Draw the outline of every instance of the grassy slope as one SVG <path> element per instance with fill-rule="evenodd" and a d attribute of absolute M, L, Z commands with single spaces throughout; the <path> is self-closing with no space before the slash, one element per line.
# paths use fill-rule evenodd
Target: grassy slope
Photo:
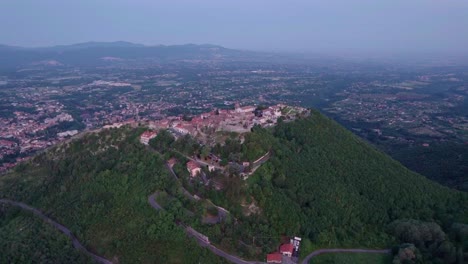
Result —
<path fill-rule="evenodd" d="M 193 240 L 187 239 L 181 228 L 175 226 L 172 215 L 162 212 L 157 212 L 147 204 L 147 196 L 153 192 L 167 187 L 171 179 L 167 174 L 159 157 L 146 150 L 136 140 L 137 131 L 120 130 L 104 131 L 100 135 L 92 134 L 72 143 L 66 147 L 59 147 L 38 156 L 32 162 L 19 167 L 17 171 L 0 178 L 0 193 L 5 197 L 27 203 L 44 211 L 51 217 L 70 228 L 85 245 L 99 254 L 122 263 L 197 263 L 202 260 L 220 264 L 220 260 L 204 249 L 200 249 Z M 2 224 L 1 228 L 8 228 L 9 222 Z"/>

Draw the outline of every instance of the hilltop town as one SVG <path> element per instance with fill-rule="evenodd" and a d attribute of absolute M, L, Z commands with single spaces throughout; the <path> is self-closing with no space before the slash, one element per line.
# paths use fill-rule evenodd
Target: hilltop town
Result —
<path fill-rule="evenodd" d="M 265 127 L 270 127 L 276 125 L 279 119 L 283 122 L 292 121 L 299 117 L 305 117 L 310 115 L 310 110 L 300 107 L 293 107 L 280 104 L 268 107 L 242 106 L 237 103 L 234 110 L 220 110 L 218 109 L 192 117 L 190 120 L 184 120 L 181 116 L 175 117 L 171 117 L 156 121 L 151 121 L 146 125 L 151 129 L 141 134 L 140 138 L 140 142 L 146 145 L 150 145 L 150 141 L 156 137 L 160 131 L 167 131 L 174 140 L 189 136 L 188 140 L 194 140 L 196 146 L 192 153 L 189 151 L 184 153 L 185 157 L 189 160 L 186 164 L 187 170 L 192 178 L 200 175 L 207 186 L 210 182 L 206 175 L 201 169 L 204 167 L 210 172 L 217 170 L 221 170 L 226 175 L 232 174 L 231 170 L 234 166 L 236 172 L 245 179 L 250 175 L 263 163 L 268 160 L 270 154 L 268 150 L 258 156 L 252 157 L 248 160 L 241 160 L 239 155 L 235 158 L 231 158 L 239 153 L 231 152 L 229 154 L 230 160 L 220 158 L 221 153 L 213 153 L 213 148 L 216 146 L 226 145 L 225 141 L 229 138 L 238 140 L 235 144 L 242 144 L 245 140 L 243 134 L 251 131 L 254 126 Z M 109 128 L 117 128 L 127 123 L 116 123 L 116 124 L 104 126 L 104 129 Z M 173 167 L 177 160 L 173 158 L 167 161 L 169 166 Z M 219 188 L 221 184 L 218 182 L 214 184 Z M 175 150 L 182 154 L 182 150 Z"/>
<path fill-rule="evenodd" d="M 14 111 L 15 120 L 9 119 L 4 120 L 0 119 L 0 160 L 4 159 L 8 161 L 0 165 L 0 172 L 5 171 L 26 159 L 36 152 L 56 144 L 79 133 L 83 128 L 71 115 L 65 112 L 65 106 L 59 103 L 44 105 L 36 108 L 36 112 Z M 176 116 L 159 117 L 155 118 L 148 117 L 144 119 L 115 119 L 123 121 L 101 126 L 102 128 L 120 127 L 124 125 L 138 126 L 140 124 L 146 124 L 152 129 L 169 129 L 176 135 L 184 135 L 189 134 L 205 142 L 210 141 L 210 133 L 219 131 L 243 133 L 249 131 L 255 124 L 265 127 L 274 125 L 279 117 L 289 120 L 293 120 L 297 114 L 304 113 L 305 108 L 288 106 L 280 104 L 269 107 L 241 106 L 237 103 L 234 109 L 219 109 L 193 116 L 187 117 L 181 114 Z M 99 129 L 100 126 L 90 126 L 84 131 Z M 103 81 L 97 84 L 103 85 Z M 123 85 L 118 82 L 117 86 Z M 123 110 L 122 114 L 127 113 Z M 30 105 L 26 107 L 34 107 Z"/>
<path fill-rule="evenodd" d="M 141 143 L 165 158 L 166 167 L 172 175 L 174 180 L 180 184 L 185 199 L 201 205 L 204 211 L 201 216 L 201 224 L 210 226 L 231 223 L 233 216 L 231 212 L 210 200 L 208 193 L 213 191 L 222 193 L 227 192 L 225 197 L 232 197 L 231 191 L 233 187 L 243 189 L 246 183 L 238 180 L 244 181 L 272 157 L 268 146 L 256 146 L 254 150 L 248 146 L 254 142 L 249 141 L 247 133 L 256 127 L 265 128 L 273 126 L 279 122 L 287 122 L 300 118 L 304 118 L 310 115 L 310 110 L 299 107 L 293 107 L 280 104 L 268 107 L 242 106 L 236 104 L 234 110 L 215 110 L 192 117 L 188 121 L 181 117 L 171 117 L 156 121 L 151 121 L 147 124 L 150 129 L 141 133 L 140 138 Z M 276 250 L 265 255 L 266 263 L 280 263 L 291 264 L 298 263 L 301 238 L 296 236 L 280 238 L 280 244 Z M 211 231 L 204 226 L 195 227 L 187 226 L 185 229 L 188 234 L 195 237 L 201 245 L 207 246 L 235 263 L 247 263 L 236 256 L 220 250 L 216 244 L 211 244 L 211 239 L 218 240 L 219 236 L 209 236 L 204 234 Z M 262 210 L 254 199 L 239 193 L 236 202 L 242 209 L 242 216 L 260 215 Z M 175 194 L 164 191 L 155 193 L 150 199 L 150 203 L 156 210 L 170 210 Z M 109 129 L 121 127 L 123 123 L 104 126 Z M 193 216 L 190 207 L 184 206 L 182 210 Z M 278 239 L 272 238 L 269 243 L 278 243 Z M 226 137 L 215 136 L 230 134 Z M 178 220 L 184 227 L 185 224 Z"/>
<path fill-rule="evenodd" d="M 149 121 L 149 127 L 152 129 L 169 129 L 176 137 L 186 135 L 190 135 L 200 140 L 205 143 L 209 142 L 214 139 L 213 133 L 218 132 L 226 132 L 243 133 L 248 132 L 256 125 L 264 127 L 274 126 L 277 122 L 278 118 L 288 121 L 294 120 L 299 116 L 306 116 L 310 113 L 306 108 L 288 106 L 281 104 L 268 107 L 245 106 L 241 107 L 238 103 L 233 110 L 222 109 L 218 109 L 192 117 L 188 120 L 184 120 L 183 116 L 168 117 L 157 121 Z"/>

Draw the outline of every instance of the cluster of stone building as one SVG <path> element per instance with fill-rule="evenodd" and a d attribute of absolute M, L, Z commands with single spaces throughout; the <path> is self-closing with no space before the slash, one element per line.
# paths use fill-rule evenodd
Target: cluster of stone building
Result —
<path fill-rule="evenodd" d="M 287 116 L 291 113 L 285 113 L 284 110 L 286 106 L 280 104 L 268 107 L 261 110 L 254 106 L 246 106 L 242 107 L 237 104 L 234 110 L 219 109 L 215 110 L 195 116 L 189 121 L 184 121 L 181 116 L 173 117 L 169 117 L 161 120 L 149 122 L 149 127 L 152 129 L 170 129 L 177 133 L 184 135 L 188 134 L 195 136 L 198 134 L 204 134 L 206 130 L 212 129 L 212 131 L 222 131 L 242 133 L 249 132 L 254 125 L 259 125 L 264 127 L 276 125 L 278 117 Z M 305 109 L 300 107 L 289 107 L 294 113 L 306 111 Z M 293 118 L 292 114 L 290 117 Z"/>
<path fill-rule="evenodd" d="M 240 133 L 249 132 L 254 125 L 267 126 L 272 126 L 276 124 L 278 118 L 283 117 L 291 119 L 295 118 L 295 113 L 303 113 L 306 109 L 299 107 L 292 107 L 279 104 L 261 109 L 254 106 L 246 106 L 242 107 L 237 104 L 233 110 L 220 109 L 198 115 L 194 117 L 189 121 L 184 121 L 182 116 L 169 117 L 158 121 L 151 121 L 149 124 L 150 130 L 143 133 L 140 137 L 141 144 L 149 145 L 150 140 L 157 136 L 157 131 L 161 129 L 169 129 L 175 137 L 186 135 L 190 135 L 195 137 L 201 134 L 206 134 L 209 129 L 211 132 L 220 131 L 235 132 Z M 191 177 L 195 177 L 201 174 L 201 167 L 198 161 L 189 161 L 186 165 Z M 116 123 L 116 124 L 104 126 L 104 128 L 117 128 L 125 124 L 123 123 Z M 206 163 L 209 172 L 215 170 L 215 166 L 210 163 Z M 249 167 L 249 162 L 244 162 L 239 165 L 244 168 Z"/>

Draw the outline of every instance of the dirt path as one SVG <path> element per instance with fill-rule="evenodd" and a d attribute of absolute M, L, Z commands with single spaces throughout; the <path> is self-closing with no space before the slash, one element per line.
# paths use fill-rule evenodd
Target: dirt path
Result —
<path fill-rule="evenodd" d="M 100 263 L 108 264 L 112 264 L 112 262 L 87 250 L 72 233 L 69 229 L 55 221 L 46 216 L 42 212 L 37 209 L 20 202 L 16 202 L 11 200 L 5 199 L 0 199 L 0 203 L 7 204 L 21 208 L 32 213 L 51 225 L 70 238 L 74 247 L 95 260 Z"/>
<path fill-rule="evenodd" d="M 304 264 L 308 264 L 309 262 L 312 258 L 322 254 L 331 253 L 364 253 L 385 254 L 390 254 L 392 250 L 388 249 L 379 250 L 363 249 L 320 249 L 315 251 L 314 251 L 307 256 L 301 263 Z"/>

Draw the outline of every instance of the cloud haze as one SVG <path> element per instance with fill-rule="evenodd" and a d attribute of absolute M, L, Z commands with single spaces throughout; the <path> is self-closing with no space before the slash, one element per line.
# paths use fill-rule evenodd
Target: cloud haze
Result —
<path fill-rule="evenodd" d="M 54 0 L 3 0 L 0 4 L 0 43 L 24 46 L 43 46 L 91 41 L 112 41 L 121 40 L 147 44 L 169 44 L 202 43 L 217 44 L 233 48 L 273 51 L 300 51 L 321 53 L 346 52 L 368 52 L 372 53 L 409 52 L 467 53 L 468 41 L 468 1 L 464 0 L 327 0 L 293 0 L 289 1 L 265 0 L 200 0 L 196 1 L 180 0 L 170 1 L 148 0 L 82 0 L 76 1 Z"/>

